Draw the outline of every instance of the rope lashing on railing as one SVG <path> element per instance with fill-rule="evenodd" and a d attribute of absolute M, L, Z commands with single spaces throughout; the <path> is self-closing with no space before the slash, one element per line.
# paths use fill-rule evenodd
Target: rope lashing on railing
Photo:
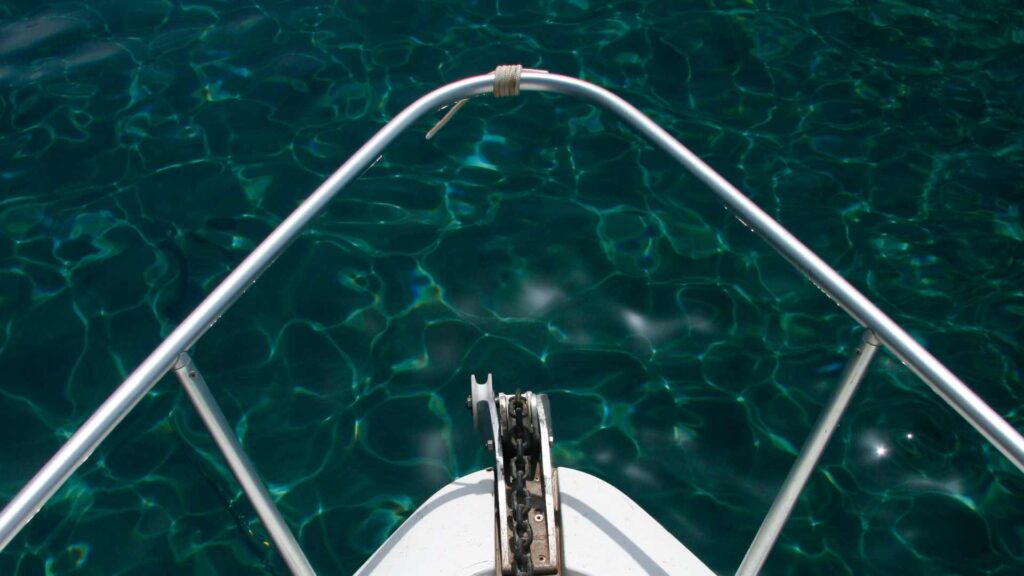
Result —
<path fill-rule="evenodd" d="M 519 93 L 521 74 L 523 70 L 522 65 L 498 65 L 494 72 L 493 95 L 498 98 L 517 96 Z"/>
<path fill-rule="evenodd" d="M 522 72 L 547 73 L 547 70 L 529 69 L 517 64 L 517 65 L 498 65 L 493 73 L 494 77 L 492 93 L 497 98 L 502 98 L 516 96 L 520 93 L 520 82 Z M 448 111 L 427 133 L 425 137 L 428 140 L 432 139 L 454 116 L 470 99 L 466 98 L 456 102 Z"/>

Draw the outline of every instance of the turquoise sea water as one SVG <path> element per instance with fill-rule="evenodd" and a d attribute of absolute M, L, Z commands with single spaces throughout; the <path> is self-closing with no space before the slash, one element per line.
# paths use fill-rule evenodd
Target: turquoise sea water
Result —
<path fill-rule="evenodd" d="M 516 62 L 601 83 L 635 103 L 736 184 L 900 322 L 1018 429 L 1024 429 L 1022 378 L 1024 322 L 1024 19 L 1015 2 L 702 1 L 357 3 L 110 0 L 72 3 L 1 2 L 0 17 L 0 502 L 5 502 L 145 356 L 274 226 L 370 135 L 411 100 L 442 83 Z M 719 573 L 734 570 L 860 335 L 854 323 L 727 213 L 710 193 L 609 115 L 563 97 L 532 94 L 513 100 L 476 99 L 430 142 L 419 124 L 344 194 L 199 343 L 193 356 L 319 572 L 349 574 L 428 496 L 454 478 L 488 465 L 463 405 L 471 372 L 493 372 L 498 389 L 547 391 L 553 402 L 557 463 L 589 471 L 619 486 Z M 1018 574 L 1024 572 L 1024 477 L 890 355 L 879 355 L 766 566 L 765 574 Z M 166 377 L 0 556 L 0 574 L 284 574 L 284 568 L 175 381 Z"/>

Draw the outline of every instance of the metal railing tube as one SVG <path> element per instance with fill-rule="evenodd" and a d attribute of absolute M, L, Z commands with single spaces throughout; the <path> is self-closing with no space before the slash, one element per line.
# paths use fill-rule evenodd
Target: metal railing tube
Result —
<path fill-rule="evenodd" d="M 578 79 L 558 75 L 523 72 L 520 90 L 551 91 L 579 97 L 610 109 L 675 159 L 714 191 L 747 226 L 762 236 L 767 242 L 864 327 L 875 332 L 882 343 L 999 450 L 1019 469 L 1024 473 L 1024 438 L 965 384 L 860 292 L 764 211 L 698 157 L 649 118 L 623 99 L 602 88 Z"/>
<path fill-rule="evenodd" d="M 257 471 L 228 422 L 201 374 L 187 353 L 182 353 L 174 367 L 174 371 L 207 429 L 225 458 L 229 466 L 273 540 L 285 563 L 294 575 L 313 576 L 315 573 L 297 541 L 285 522 L 268 491 L 260 479 Z"/>
<path fill-rule="evenodd" d="M 832 434 L 864 375 L 880 344 L 873 332 L 866 330 L 860 346 L 848 363 L 838 386 L 829 400 L 786 478 L 737 571 L 736 576 L 756 576 L 762 567 L 784 526 L 810 475 L 816 466 Z"/>
<path fill-rule="evenodd" d="M 346 185 L 362 173 L 382 152 L 389 143 L 416 120 L 444 105 L 463 98 L 488 92 L 492 89 L 493 73 L 469 78 L 446 85 L 422 97 L 407 107 L 372 137 L 298 207 L 204 299 L 202 303 L 175 329 L 75 432 L 58 451 L 0 512 L 0 551 L 4 548 L 78 467 L 88 458 L 100 443 L 169 369 L 178 357 L 211 327 L 234 301 L 239 297 L 297 236 L 308 222 Z"/>
<path fill-rule="evenodd" d="M 85 422 L 0 513 L 0 551 L 7 544 L 149 390 L 169 370 L 177 357 L 195 342 L 286 248 L 316 214 L 346 185 L 370 165 L 399 133 L 428 112 L 457 100 L 492 91 L 494 73 L 463 79 L 435 90 L 408 106 L 370 139 L 273 231 L 157 348 Z M 715 171 L 636 108 L 603 88 L 566 76 L 534 72 L 522 72 L 520 90 L 557 92 L 580 97 L 611 109 L 709 186 L 736 214 L 862 325 L 874 331 L 883 343 L 1020 469 L 1024 472 L 1024 438 L 944 366 L 827 264 Z"/>

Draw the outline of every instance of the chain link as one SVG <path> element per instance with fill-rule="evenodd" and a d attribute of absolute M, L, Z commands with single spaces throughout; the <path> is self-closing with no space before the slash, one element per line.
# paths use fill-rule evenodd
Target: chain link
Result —
<path fill-rule="evenodd" d="M 512 532 L 509 543 L 513 553 L 513 575 L 518 576 L 534 576 L 534 571 L 531 553 L 531 547 L 533 540 L 533 530 L 529 520 L 526 485 L 527 461 L 524 454 L 525 446 L 531 441 L 532 431 L 524 426 L 525 399 L 518 390 L 511 403 L 514 420 L 510 435 L 515 448 L 515 457 L 513 461 L 513 485 L 510 494 L 510 506 L 514 514 L 510 521 Z"/>

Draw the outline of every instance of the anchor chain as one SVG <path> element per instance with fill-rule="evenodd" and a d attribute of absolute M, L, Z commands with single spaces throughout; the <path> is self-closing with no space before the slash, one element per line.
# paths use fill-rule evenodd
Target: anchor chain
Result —
<path fill-rule="evenodd" d="M 532 527 L 529 520 L 528 495 L 526 490 L 527 460 L 524 453 L 526 447 L 532 440 L 532 431 L 524 425 L 524 413 L 526 409 L 526 400 L 518 390 L 510 405 L 514 419 L 510 432 L 516 455 L 513 460 L 512 487 L 509 497 L 509 504 L 513 513 L 509 521 L 511 530 L 509 542 L 513 555 L 513 575 L 518 576 L 534 576 L 534 570 L 531 553 L 531 547 L 534 537 Z"/>
<path fill-rule="evenodd" d="M 487 450 L 495 452 L 494 491 L 497 574 L 508 576 L 563 575 L 559 541 L 560 525 L 556 471 L 551 465 L 550 444 L 552 439 L 546 395 L 517 390 L 514 395 L 494 394 L 490 374 L 485 382 L 478 382 L 475 375 L 471 377 L 471 393 L 466 403 L 473 411 L 475 425 Z"/>

